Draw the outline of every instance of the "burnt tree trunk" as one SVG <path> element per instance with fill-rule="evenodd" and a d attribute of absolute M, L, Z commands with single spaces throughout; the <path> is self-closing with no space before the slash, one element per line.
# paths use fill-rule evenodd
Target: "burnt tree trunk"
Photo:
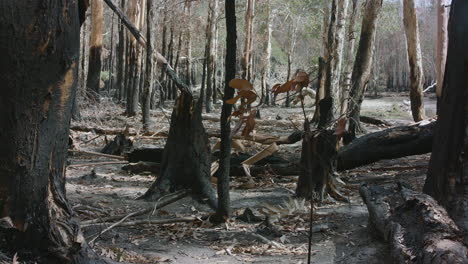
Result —
<path fill-rule="evenodd" d="M 433 122 L 426 125 L 417 125 L 396 127 L 365 135 L 359 138 L 355 139 L 352 143 L 340 148 L 337 160 L 337 171 L 346 170 L 373 163 L 380 160 L 387 159 L 393 159 L 413 155 L 418 155 L 431 152 L 432 147 L 433 132 L 437 122 Z"/>
<path fill-rule="evenodd" d="M 468 250 L 463 243 L 463 234 L 446 212 L 432 197 L 403 187 L 404 183 L 391 188 L 383 188 L 379 186 L 369 186 L 365 185 L 360 188 L 360 193 L 369 210 L 369 222 L 373 232 L 377 234 L 390 244 L 394 263 L 412 263 L 431 264 L 446 263 L 461 264 L 467 261 Z"/>
<path fill-rule="evenodd" d="M 169 135 L 164 150 L 162 159 L 160 175 L 150 188 L 141 198 L 149 200 L 156 200 L 163 195 L 181 189 L 191 189 L 193 194 L 202 199 L 207 199 L 210 206 L 216 209 L 217 205 L 215 193 L 210 183 L 211 169 L 211 156 L 208 138 L 202 122 L 202 116 L 203 92 L 196 103 L 189 88 L 179 80 L 177 83 L 180 89 L 181 94 L 176 101 L 171 118 Z"/>
<path fill-rule="evenodd" d="M 468 157 L 466 153 L 468 146 L 467 140 L 468 112 L 467 108 L 468 98 L 468 53 L 466 49 L 468 42 L 468 19 L 466 15 L 468 11 L 468 1 L 453 0 L 452 3 L 449 22 L 449 39 L 447 61 L 442 93 L 439 103 L 438 122 L 434 136 L 433 147 L 428 173 L 424 188 L 424 192 L 432 196 L 441 204 L 446 207 L 452 217 L 464 229 L 468 239 L 468 173 L 467 169 Z"/>
<path fill-rule="evenodd" d="M 0 218 L 11 222 L 10 227 L 0 226 L 0 248 L 11 257 L 17 252 L 21 262 L 48 263 L 96 263 L 100 262 L 88 247 L 83 237 L 78 224 L 73 218 L 73 212 L 67 201 L 65 193 L 65 171 L 68 143 L 68 134 L 73 100 L 76 92 L 79 62 L 80 33 L 80 23 L 79 16 L 84 20 L 85 3 L 74 1 L 28 1 L 4 0 L 0 3 L 0 53 L 4 55 L 0 61 L 0 81 L 2 85 L 2 95 L 0 99 L 0 142 L 2 146 L 0 153 Z"/>
<path fill-rule="evenodd" d="M 216 214 L 217 221 L 220 222 L 226 221 L 230 214 L 230 205 L 229 182 L 231 147 L 231 124 L 229 116 L 231 115 L 232 109 L 232 105 L 225 102 L 234 96 L 234 89 L 229 87 L 229 82 L 236 77 L 236 56 L 237 44 L 236 9 L 235 0 L 225 0 L 226 32 L 226 46 L 225 69 L 225 74 L 224 93 L 220 124 L 221 128 L 221 140 L 220 149 L 221 155 L 219 163 L 219 168 L 217 172 L 218 182 L 217 181 L 218 202 L 218 206 Z"/>
<path fill-rule="evenodd" d="M 102 42 L 102 35 L 103 13 L 103 5 L 102 1 L 92 1 L 91 10 L 91 34 L 90 39 L 89 62 L 89 66 L 87 82 L 87 88 L 89 92 L 91 97 L 95 99 L 99 99 L 100 79 L 102 60 L 101 62 Z"/>

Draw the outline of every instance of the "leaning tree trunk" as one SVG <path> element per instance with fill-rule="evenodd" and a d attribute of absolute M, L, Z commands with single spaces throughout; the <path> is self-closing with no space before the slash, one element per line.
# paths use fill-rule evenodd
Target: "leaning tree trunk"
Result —
<path fill-rule="evenodd" d="M 351 81 L 352 86 L 351 87 L 350 96 L 348 104 L 349 110 L 348 109 L 349 125 L 349 137 L 344 139 L 346 143 L 352 141 L 360 130 L 360 111 L 365 91 L 369 81 L 373 56 L 373 48 L 375 39 L 377 19 L 382 7 L 382 0 L 367 0 L 363 15 L 360 39 L 352 74 Z"/>
<path fill-rule="evenodd" d="M 79 62 L 80 33 L 80 16 L 83 20 L 87 5 L 83 2 L 71 1 L 28 1 L 2 0 L 0 4 L 0 51 L 2 55 L 0 62 L 0 81 L 3 87 L 0 99 L 0 140 L 1 144 L 0 159 L 0 216 L 4 223 L 0 228 L 0 248 L 11 257 L 17 253 L 21 262 L 48 263 L 98 263 L 86 244 L 78 224 L 73 218 L 73 212 L 66 198 L 65 191 L 65 171 L 72 103 L 76 93 Z"/>
<path fill-rule="evenodd" d="M 230 169 L 231 143 L 231 126 L 230 117 L 232 110 L 232 105 L 225 102 L 234 97 L 234 89 L 229 87 L 229 82 L 236 77 L 236 54 L 237 46 L 236 9 L 235 0 L 225 0 L 226 33 L 226 46 L 225 69 L 225 78 L 223 104 L 222 108 L 220 125 L 221 127 L 221 139 L 220 150 L 221 154 L 217 173 L 218 183 L 217 181 L 218 193 L 218 207 L 216 213 L 218 222 L 226 221 L 230 215 L 229 175 Z"/>
<path fill-rule="evenodd" d="M 89 67 L 87 81 L 87 89 L 91 97 L 91 98 L 98 99 L 99 97 L 100 81 L 101 68 L 102 60 L 101 62 L 102 42 L 102 34 L 103 12 L 103 5 L 102 1 L 92 1 L 91 10 L 91 34 L 90 39 L 89 62 Z"/>
<path fill-rule="evenodd" d="M 215 193 L 210 183 L 211 169 L 211 156 L 208 138 L 203 125 L 202 120 L 203 90 L 197 103 L 194 99 L 192 93 L 189 87 L 182 83 L 181 79 L 175 79 L 181 93 L 175 104 L 171 119 L 169 134 L 164 150 L 160 175 L 150 188 L 141 198 L 149 200 L 156 200 L 164 194 L 181 189 L 191 189 L 193 195 L 202 199 L 207 198 L 210 206 L 216 209 L 217 205 Z M 175 74 L 171 69 L 169 73 Z"/>
<path fill-rule="evenodd" d="M 422 62 L 422 58 L 418 28 L 419 28 L 416 12 L 415 1 L 413 0 L 405 0 L 403 3 L 403 10 L 405 31 L 407 43 L 407 49 L 410 72 L 410 96 L 412 115 L 415 122 L 418 122 L 424 119 L 423 90 L 423 84 L 424 80 Z"/>
<path fill-rule="evenodd" d="M 468 1 L 454 0 L 451 7 L 449 26 L 449 40 L 446 69 L 441 97 L 439 104 L 438 124 L 434 136 L 433 149 L 426 181 L 424 187 L 424 192 L 434 197 L 438 202 L 446 207 L 453 218 L 465 231 L 468 237 L 468 207 L 467 190 L 468 174 L 467 167 L 468 159 L 466 152 L 468 145 L 467 139 L 468 113 L 466 106 L 468 102 L 468 63 L 468 53 L 466 49 L 468 42 L 468 16 Z"/>

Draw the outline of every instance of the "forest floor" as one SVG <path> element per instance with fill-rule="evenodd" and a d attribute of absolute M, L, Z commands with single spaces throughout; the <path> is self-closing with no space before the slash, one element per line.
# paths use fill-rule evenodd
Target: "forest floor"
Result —
<path fill-rule="evenodd" d="M 256 179 L 253 188 L 245 189 L 246 176 L 232 177 L 231 194 L 233 217 L 225 225 L 215 226 L 201 219 L 213 212 L 208 206 L 189 197 L 184 198 L 152 213 L 128 220 L 169 219 L 179 217 L 196 217 L 200 219 L 189 223 L 143 224 L 113 228 L 96 238 L 109 225 L 98 225 L 83 228 L 87 241 L 94 239 L 93 247 L 97 253 L 122 263 L 307 263 L 307 252 L 310 203 L 293 199 L 297 176 L 279 176 L 267 172 Z M 392 263 L 387 246 L 367 228 L 367 209 L 359 195 L 359 185 L 366 183 L 383 185 L 403 181 L 420 191 L 424 181 L 430 154 L 387 160 L 340 173 L 340 177 L 346 184 L 343 188 L 343 192 L 351 202 L 345 203 L 328 201 L 320 205 L 314 205 L 312 255 L 312 263 Z M 154 207 L 155 203 L 135 199 L 145 192 L 157 176 L 150 173 L 130 174 L 121 169 L 122 165 L 71 167 L 67 169 L 67 195 L 80 220 L 99 219 L 108 216 L 129 214 L 142 209 Z M 127 127 L 138 134 L 142 129 L 139 116 L 130 118 L 123 116 L 124 108 L 104 98 L 99 105 L 89 105 L 81 111 L 83 121 L 73 122 L 71 126 L 79 126 L 123 130 Z M 386 120 L 395 125 L 411 124 L 411 119 L 406 95 L 387 94 L 380 98 L 369 98 L 364 101 L 362 114 Z M 289 108 L 274 107 L 261 109 L 262 120 L 276 120 L 278 115 L 284 120 L 292 119 L 281 126 L 258 124 L 256 128 L 257 133 L 276 135 L 289 135 L 295 127 L 302 127 L 302 110 L 297 107 Z M 72 130 L 71 134 L 75 149 L 99 152 L 113 136 L 99 136 L 93 132 L 80 132 Z M 149 130 L 155 133 L 168 131 L 171 108 L 169 102 L 166 108 L 152 111 L 153 123 Z M 273 229 L 265 221 L 258 223 L 248 223 L 236 218 L 248 207 L 259 217 L 268 217 L 274 225 Z M 285 158 L 300 157 L 301 142 L 291 145 L 281 145 L 279 152 L 275 154 Z M 165 139 L 133 136 L 134 146 L 164 146 Z M 68 158 L 71 164 L 90 162 L 107 161 L 107 158 L 74 154 Z M 213 121 L 219 114 L 220 105 L 216 105 L 217 109 L 213 114 L 204 115 L 206 130 L 218 130 L 219 122 Z M 435 98 L 425 97 L 427 116 L 432 117 L 435 111 Z M 254 154 L 263 148 L 255 143 L 246 143 L 247 153 Z M 370 132 L 382 129 L 381 127 L 365 125 L 366 130 Z"/>

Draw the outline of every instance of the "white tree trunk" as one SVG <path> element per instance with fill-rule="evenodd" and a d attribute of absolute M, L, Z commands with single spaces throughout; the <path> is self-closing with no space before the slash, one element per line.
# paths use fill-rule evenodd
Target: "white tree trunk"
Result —
<path fill-rule="evenodd" d="M 437 36 L 436 59 L 437 84 L 436 91 L 437 97 L 441 98 L 445 70 L 446 58 L 447 54 L 448 38 L 447 28 L 448 24 L 448 20 L 449 8 L 446 6 L 450 0 L 437 0 Z"/>
<path fill-rule="evenodd" d="M 414 0 L 405 0 L 403 3 L 403 12 L 404 18 L 403 18 L 407 43 L 407 48 L 410 71 L 410 92 L 411 108 L 414 121 L 418 122 L 424 119 L 423 90 L 423 83 L 424 75 L 423 77 L 422 57 L 421 52 L 417 18 L 415 4 Z"/>
<path fill-rule="evenodd" d="M 352 0 L 352 7 L 350 16 L 350 20 L 348 30 L 348 48 L 346 51 L 346 64 L 345 68 L 341 98 L 341 108 L 340 115 L 346 114 L 348 103 L 349 92 L 351 85 L 351 81 L 352 69 L 354 61 L 355 46 L 356 34 L 355 24 L 357 16 L 358 6 L 358 0 Z"/>

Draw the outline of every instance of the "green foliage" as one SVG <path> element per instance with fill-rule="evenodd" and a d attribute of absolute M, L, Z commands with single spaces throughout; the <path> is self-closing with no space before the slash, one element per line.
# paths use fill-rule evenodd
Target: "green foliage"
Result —
<path fill-rule="evenodd" d="M 101 71 L 101 75 L 100 76 L 101 80 L 106 81 L 108 81 L 110 79 L 110 75 L 109 71 Z"/>

